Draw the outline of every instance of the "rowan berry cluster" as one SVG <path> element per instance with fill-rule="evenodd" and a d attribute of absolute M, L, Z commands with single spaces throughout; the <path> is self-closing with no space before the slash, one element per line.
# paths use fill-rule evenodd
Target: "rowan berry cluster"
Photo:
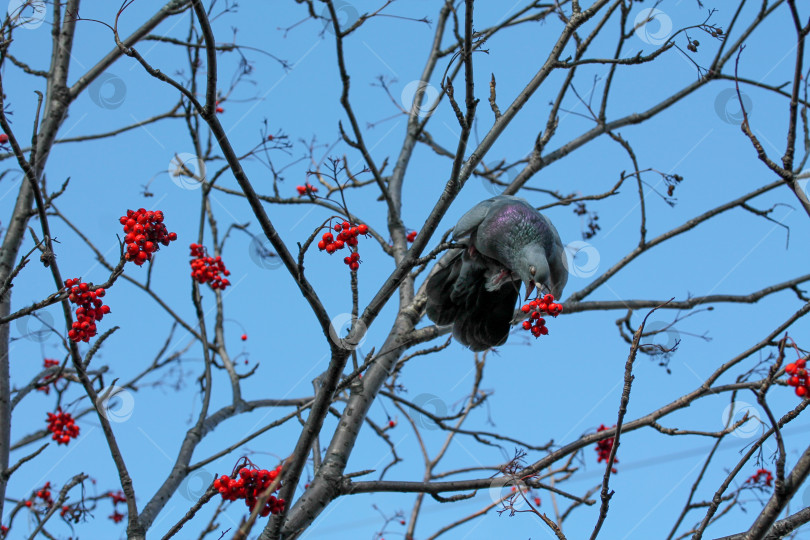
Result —
<path fill-rule="evenodd" d="M 318 188 L 312 185 L 307 182 L 304 186 L 297 186 L 296 189 L 299 195 L 302 196 L 308 193 L 316 193 L 318 190 Z M 271 140 L 273 139 L 268 139 Z"/>
<path fill-rule="evenodd" d="M 757 484 L 761 484 L 765 486 L 772 487 L 773 475 L 769 470 L 765 469 L 758 469 L 755 474 L 750 477 L 746 480 L 746 483 Z"/>
<path fill-rule="evenodd" d="M 406 240 L 411 243 L 414 242 L 417 235 L 417 231 L 410 231 L 406 236 Z"/>
<path fill-rule="evenodd" d="M 222 496 L 224 500 L 234 501 L 238 499 L 244 499 L 247 506 L 252 512 L 260 495 L 272 485 L 281 472 L 281 465 L 271 470 L 243 467 L 238 471 L 237 479 L 224 475 L 214 481 L 214 486 Z M 285 501 L 271 495 L 261 510 L 260 514 L 263 518 L 271 513 L 278 514 L 284 509 Z M 279 484 L 274 491 L 278 490 Z"/>
<path fill-rule="evenodd" d="M 48 507 L 52 506 L 54 502 L 51 496 L 51 485 L 48 480 L 41 489 L 37 490 L 36 497 L 40 498 Z"/>
<path fill-rule="evenodd" d="M 73 505 L 63 505 L 60 510 L 60 516 L 68 522 L 72 522 L 77 524 L 80 522 L 83 515 L 83 511 L 80 503 L 77 503 Z"/>
<path fill-rule="evenodd" d="M 53 433 L 51 438 L 59 444 L 63 444 L 67 445 L 71 439 L 77 438 L 79 434 L 79 426 L 75 422 L 70 413 L 63 412 L 59 406 L 56 413 L 47 413 L 48 430 Z"/>
<path fill-rule="evenodd" d="M 523 329 L 531 332 L 536 338 L 542 335 L 547 335 L 549 332 L 545 324 L 545 319 L 541 316 L 544 314 L 555 317 L 562 312 L 563 308 L 562 304 L 554 303 L 554 296 L 551 294 L 547 294 L 542 298 L 538 298 L 521 307 L 521 312 L 529 314 L 529 319 L 522 323 Z"/>
<path fill-rule="evenodd" d="M 117 506 L 119 503 L 124 504 L 126 503 L 126 499 L 122 491 L 118 490 L 116 493 L 110 492 L 106 493 L 112 500 L 114 507 L 114 513 L 107 517 L 115 523 L 119 523 L 124 519 L 125 515 L 119 512 Z"/>
<path fill-rule="evenodd" d="M 607 462 L 614 443 L 614 437 L 609 438 L 598 441 L 595 449 L 598 455 L 598 464 L 603 461 Z M 609 429 L 603 424 L 597 428 L 597 433 Z M 617 473 L 616 467 L 612 467 L 611 472 Z M 614 463 L 618 463 L 618 458 L 614 458 Z"/>
<path fill-rule="evenodd" d="M 122 216 L 118 221 L 124 226 L 125 238 L 127 249 L 124 256 L 126 260 L 131 261 L 140 266 L 151 259 L 153 253 L 159 250 L 159 244 L 167 246 L 178 238 L 175 232 L 169 233 L 166 227 L 163 223 L 164 215 L 162 211 L 148 211 L 141 208 L 137 211 L 127 210 L 126 216 Z"/>
<path fill-rule="evenodd" d="M 225 276 L 229 276 L 230 274 L 220 256 L 212 257 L 208 256 L 205 247 L 199 244 L 193 243 L 190 246 L 192 260 L 190 261 L 192 278 L 201 284 L 208 283 L 211 288 L 223 290 L 231 284 Z"/>
<path fill-rule="evenodd" d="M 76 310 L 76 319 L 68 333 L 68 338 L 77 343 L 82 341 L 86 342 L 97 333 L 96 322 L 102 320 L 104 315 L 110 313 L 110 308 L 102 303 L 101 298 L 105 296 L 106 292 L 102 287 L 91 290 L 91 285 L 74 278 L 65 281 L 65 286 L 69 291 L 68 301 L 78 306 Z"/>
<path fill-rule="evenodd" d="M 46 395 L 48 395 L 50 391 L 50 383 L 54 383 L 54 388 L 56 388 L 56 383 L 62 376 L 58 376 L 54 377 L 52 376 L 50 377 L 45 377 L 39 382 L 43 385 L 37 387 L 36 390 L 45 392 Z M 58 366 L 60 363 L 58 360 L 45 358 L 42 366 L 46 369 L 52 367 Z"/>
<path fill-rule="evenodd" d="M 807 358 L 797 360 L 795 363 L 788 364 L 785 368 L 785 372 L 790 376 L 787 382 L 789 385 L 795 387 L 795 394 L 802 398 L 810 398 L 810 379 L 806 367 Z"/>
<path fill-rule="evenodd" d="M 349 267 L 351 271 L 357 271 L 361 262 L 360 256 L 356 249 L 358 242 L 358 236 L 368 234 L 368 226 L 365 224 L 353 225 L 348 221 L 345 220 L 340 223 L 336 223 L 332 228 L 338 233 L 336 237 L 330 232 L 324 233 L 321 240 L 317 244 L 319 250 L 332 254 L 345 247 L 355 248 L 355 251 L 349 256 L 344 258 L 344 263 Z"/>

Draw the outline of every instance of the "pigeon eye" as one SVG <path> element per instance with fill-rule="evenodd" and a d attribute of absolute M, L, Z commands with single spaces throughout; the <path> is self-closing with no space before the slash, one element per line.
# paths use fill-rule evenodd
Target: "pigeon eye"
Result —
<path fill-rule="evenodd" d="M 529 270 L 530 274 L 533 275 L 536 273 L 536 268 L 534 265 L 530 265 Z"/>

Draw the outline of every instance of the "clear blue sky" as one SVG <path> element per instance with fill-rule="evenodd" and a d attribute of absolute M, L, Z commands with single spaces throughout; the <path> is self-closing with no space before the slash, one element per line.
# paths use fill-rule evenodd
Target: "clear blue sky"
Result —
<path fill-rule="evenodd" d="M 516 334 L 487 363 L 483 388 L 494 393 L 465 427 L 495 430 L 529 442 L 565 444 L 616 419 L 628 347 L 615 330 L 622 310 L 566 315 L 548 323 L 552 334 L 535 342 Z M 225 103 L 221 117 L 238 154 L 259 143 L 264 120 L 295 144 L 287 156 L 278 150 L 270 156 L 283 171 L 282 195 L 293 197 L 311 164 L 302 159 L 306 144 L 316 136 L 320 156 L 338 139 L 338 120 L 347 121 L 338 101 L 340 89 L 331 34 L 318 35 L 323 23 L 309 20 L 286 31 L 307 16 L 302 5 L 279 2 L 247 2 L 214 21 L 218 42 L 229 41 L 236 26 L 237 42 L 287 60 L 293 67 L 287 71 L 266 55 L 246 49 L 254 70 Z M 98 141 L 56 145 L 45 172 L 50 190 L 70 176 L 70 187 L 56 204 L 112 260 L 117 252 L 118 217 L 129 208 L 163 209 L 167 226 L 181 238 L 160 252 L 151 274 L 154 290 L 186 320 L 193 320 L 187 246 L 197 238 L 200 192 L 177 186 L 167 172 L 174 154 L 194 153 L 184 125 L 173 120 Z M 685 298 L 705 294 L 745 294 L 808 272 L 808 218 L 786 188 L 756 199 L 756 208 L 778 206 L 771 217 L 790 228 L 790 243 L 783 227 L 736 209 L 647 253 L 588 297 L 593 300 Z M 640 166 L 683 176 L 672 208 L 651 192 L 666 190 L 656 175 L 646 175 L 648 237 L 654 237 L 707 210 L 773 180 L 734 120 L 739 108 L 726 100 L 733 83 L 718 80 L 644 124 L 619 130 L 635 149 Z M 311 396 L 311 380 L 326 368 L 328 347 L 286 270 L 261 268 L 250 257 L 250 237 L 234 230 L 223 253 L 234 285 L 226 292 L 226 338 L 230 355 L 259 369 L 244 385 L 245 398 Z M 670 360 L 671 375 L 647 356 L 639 355 L 627 420 L 637 418 L 695 388 L 719 365 L 752 345 L 802 305 L 792 293 L 780 293 L 754 305 L 725 304 L 689 317 L 676 326 L 682 344 Z M 712 441 L 695 437 L 668 437 L 644 429 L 622 437 L 610 511 L 601 538 L 658 538 L 667 535 Z M 407 120 L 374 82 L 382 74 L 394 98 L 402 101 L 419 78 L 434 27 L 394 16 L 370 21 L 346 42 L 352 98 L 374 159 L 396 158 Z M 142 508 L 170 469 L 182 437 L 199 409 L 196 379 L 201 371 L 201 349 L 191 344 L 178 371 L 149 376 L 125 404 L 115 428 Z M 116 79 L 94 86 L 74 103 L 60 133 L 61 138 L 104 132 L 163 112 L 177 100 L 177 92 L 147 75 L 132 59 L 122 58 L 108 70 Z M 105 298 L 113 311 L 100 328 L 119 326 L 92 364 L 108 366 L 105 382 L 128 380 L 149 364 L 166 339 L 171 320 L 152 300 L 121 279 Z M 481 100 L 473 146 L 493 122 L 486 100 L 491 72 L 497 77 L 498 103 L 503 109 L 533 75 L 561 24 L 551 21 L 526 25 L 493 38 L 475 58 L 476 94 Z M 56 487 L 81 470 L 97 480 L 88 493 L 120 489 L 98 422 L 90 414 L 80 420 L 81 436 L 67 447 L 52 447 L 13 475 L 7 496 L 22 498 L 49 479 Z M 529 185 L 563 192 L 601 193 L 633 166 L 619 146 L 604 136 L 539 172 Z M 619 70 L 607 115 L 609 119 L 643 110 L 698 77 L 693 63 L 674 48 L 652 64 Z M 570 278 L 564 297 L 582 288 L 637 245 L 639 224 L 636 187 L 628 181 L 619 195 L 591 205 L 603 229 L 590 243 L 599 259 L 595 275 Z M 429 393 L 454 411 L 472 382 L 473 354 L 454 343 L 441 353 L 414 359 L 400 380 L 410 397 Z M 202 480 L 228 472 L 242 454 L 269 469 L 292 450 L 299 427 L 290 423 L 210 464 L 170 501 L 149 534 L 159 537 L 187 511 Z M 370 538 L 383 524 L 372 503 L 388 514 L 410 510 L 413 495 L 382 494 L 346 497 L 332 503 L 304 538 Z M 741 75 L 777 85 L 791 78 L 795 51 L 791 24 L 784 11 L 765 23 L 748 43 L 739 63 Z M 408 227 L 419 229 L 450 173 L 450 162 L 420 145 L 407 172 L 403 213 Z M 545 121 L 563 73 L 554 73 L 485 157 L 486 163 L 524 158 Z M 306 272 L 333 318 L 351 310 L 348 272 L 339 257 L 310 252 Z M 773 157 L 782 156 L 788 100 L 745 86 L 753 128 Z M 512 517 L 490 513 L 448 534 L 447 538 L 545 538 L 551 531 L 528 513 Z M 108 275 L 77 236 L 55 219 L 51 220 L 64 276 L 100 282 Z M 41 81 L 7 64 L 3 78 L 17 136 L 27 140 Z M 370 419 L 384 425 L 389 414 L 401 422 L 390 434 L 405 462 L 391 469 L 385 479 L 416 480 L 422 477 L 421 457 L 414 436 L 389 401 L 373 406 Z M 71 68 L 71 82 L 114 46 L 110 29 L 89 20 L 79 23 Z M 43 357 L 63 358 L 57 338 L 12 342 L 12 383 L 22 385 L 39 372 Z M 323 210 L 294 205 L 268 207 L 270 218 L 292 249 L 328 216 Z M 202 459 L 282 414 L 264 409 L 227 422 L 199 445 L 192 461 Z M 721 430 L 728 395 L 703 401 L 662 421 L 666 427 Z M 502 463 L 514 448 L 487 448 L 458 436 L 439 470 Z M 428 500 L 417 526 L 417 539 L 491 502 L 483 490 L 474 499 L 448 506 Z M 361 240 L 361 310 L 391 271 L 391 260 L 370 240 Z M 12 52 L 36 69 L 47 68 L 50 14 L 41 26 L 15 32 Z M 41 427 L 54 399 L 36 392 L 21 403 L 13 416 L 13 441 Z M 14 284 L 15 309 L 53 293 L 49 273 L 33 261 Z M 728 437 L 707 476 L 698 499 L 707 500 L 752 437 Z M 234 222 L 260 232 L 243 199 L 216 192 L 211 198 L 221 234 Z M 550 151 L 593 126 L 583 105 L 569 93 Z M 365 431 L 346 470 L 381 469 L 390 459 L 389 448 Z M 152 65 L 173 76 L 186 67 L 179 47 L 147 41 L 136 47 Z M 378 230 L 385 231 L 385 209 L 371 187 L 348 197 L 350 208 Z M 124 538 L 124 527 L 106 519 L 113 506 L 104 500 L 90 522 L 76 527 L 81 538 Z M 439 229 L 444 232 L 473 204 L 493 194 L 478 178 L 471 178 Z M 600 481 L 603 467 L 588 447 L 576 476 L 562 487 L 579 495 Z M 675 28 L 703 22 L 707 11 L 683 0 L 658 6 Z M 743 531 L 762 503 L 749 491 L 744 513 L 736 511 L 708 532 L 711 537 Z M 435 140 L 454 150 L 459 127 L 445 102 L 428 128 Z M 548 211 L 565 243 L 580 240 L 583 224 L 568 206 Z M 594 527 L 597 509 L 577 509 L 563 527 L 569 539 L 582 538 Z M 580 70 L 574 84 L 581 96 L 602 88 L 608 68 L 598 65 Z M 438 2 L 400 2 L 384 13 L 436 20 Z M 122 34 L 135 28 L 163 4 L 138 0 L 121 17 Z M 360 349 L 366 353 L 380 345 L 396 313 L 393 302 L 379 317 Z M 787 429 L 789 466 L 807 443 L 808 422 L 800 418 Z M 510 4 L 477 2 L 476 28 L 488 26 L 509 14 Z M 248 159 L 243 163 L 257 191 L 270 194 L 271 176 L 263 164 Z M 112 23 L 118 4 L 95 2 L 82 6 L 81 17 Z M 0 220 L 10 215 L 19 179 L 7 176 L 0 184 Z M 164 22 L 155 33 L 180 38 L 187 34 L 189 14 Z M 778 417 L 797 403 L 790 389 L 776 389 L 770 401 Z M 693 30 L 701 45 L 695 61 L 708 65 L 716 48 L 709 36 Z M 225 375 L 218 372 L 211 410 L 226 404 L 230 396 Z M 232 79 L 238 56 L 219 55 L 221 87 Z M 353 172 L 363 167 L 359 154 L 339 143 L 328 155 L 347 155 Z M 235 503 L 219 521 L 223 529 L 237 524 L 245 507 Z M 75 410 L 87 406 L 77 387 L 65 395 L 64 408 Z M 601 58 L 613 54 L 613 33 L 593 45 Z M 189 337 L 179 330 L 170 343 L 170 352 L 187 348 Z M 624 56 L 655 47 L 635 36 Z M 802 346 L 810 326 L 803 320 L 790 332 Z M 732 12 L 721 6 L 711 20 L 724 28 Z M 790 508 L 810 504 L 810 492 L 803 488 Z M 435 453 L 444 438 L 428 430 L 428 447 Z M 66 525 L 52 521 L 51 532 L 63 538 L 71 534 Z M 650 321 L 668 324 L 676 314 L 658 311 Z M 126 267 L 128 275 L 145 281 L 147 268 Z M 320 442 L 325 446 L 336 422 L 328 418 Z M 358 12 L 374 9 L 380 2 L 352 2 Z M 16 517 L 14 538 L 22 538 L 26 518 Z M 765 449 L 763 465 L 772 469 L 773 443 Z M 538 206 L 550 201 L 536 192 L 527 196 Z M 12 324 L 12 337 L 21 337 L 27 326 Z M 226 173 L 219 183 L 235 189 L 237 183 Z M 550 496 L 542 492 L 543 510 L 552 513 Z M 59 328 L 59 309 L 44 310 Z M 737 479 L 743 480 L 757 468 L 752 462 Z M 203 299 L 213 319 L 213 294 Z M 756 403 L 752 394 L 738 396 L 739 401 Z M 12 453 L 12 462 L 36 446 Z M 399 538 L 397 525 L 385 538 Z M 147 182 L 153 198 L 141 196 Z"/>

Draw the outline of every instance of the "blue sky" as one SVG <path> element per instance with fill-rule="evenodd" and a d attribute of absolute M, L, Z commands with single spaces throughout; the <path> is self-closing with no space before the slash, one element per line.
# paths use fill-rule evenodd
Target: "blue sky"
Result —
<path fill-rule="evenodd" d="M 259 144 L 265 119 L 272 133 L 284 132 L 294 145 L 288 153 L 272 151 L 273 164 L 284 169 L 280 192 L 290 198 L 307 179 L 306 145 L 316 137 L 316 157 L 346 154 L 353 172 L 363 167 L 359 154 L 338 143 L 338 120 L 344 121 L 332 35 L 319 33 L 324 23 L 305 19 L 307 10 L 291 2 L 245 3 L 214 21 L 218 41 L 229 41 L 236 26 L 237 42 L 288 60 L 289 70 L 257 50 L 244 50 L 254 70 L 228 99 L 220 116 L 238 154 Z M 615 424 L 628 348 L 615 329 L 621 310 L 579 313 L 549 321 L 550 335 L 536 341 L 517 334 L 487 360 L 483 388 L 493 394 L 464 427 L 494 430 L 538 444 L 566 444 L 602 424 Z M 187 244 L 197 239 L 200 191 L 176 184 L 168 173 L 174 154 L 194 153 L 185 125 L 173 119 L 98 141 L 56 144 L 45 171 L 50 190 L 70 176 L 70 187 L 56 204 L 110 260 L 117 254 L 120 216 L 129 208 L 162 209 L 179 242 L 161 250 L 151 272 L 153 289 L 181 316 L 192 321 Z M 712 294 L 745 294 L 808 272 L 808 218 L 788 189 L 777 189 L 753 201 L 757 209 L 776 208 L 770 217 L 791 229 L 788 243 L 785 228 L 737 208 L 647 252 L 589 296 L 588 300 L 667 299 Z M 632 145 L 641 166 L 683 176 L 672 207 L 651 192 L 666 190 L 656 174 L 646 173 L 648 239 L 773 180 L 740 130 L 729 81 L 716 81 L 643 124 L 619 130 Z M 223 253 L 234 285 L 225 294 L 226 341 L 230 355 L 258 370 L 243 383 L 246 398 L 311 396 L 311 380 L 326 368 L 328 348 L 308 307 L 283 268 L 263 268 L 250 258 L 250 236 L 233 230 Z M 781 292 L 754 304 L 721 304 L 686 318 L 674 328 L 681 342 L 666 371 L 650 358 L 639 354 L 627 420 L 642 416 L 695 388 L 723 362 L 750 347 L 802 305 L 792 292 Z M 668 533 L 713 440 L 639 430 L 622 437 L 610 511 L 602 538 L 658 538 Z M 405 105 L 427 54 L 434 27 L 415 20 L 381 16 L 366 24 L 345 43 L 352 95 L 373 158 L 394 160 L 404 137 L 406 118 L 374 82 L 383 75 L 394 99 Z M 170 339 L 169 352 L 185 350 L 178 371 L 151 375 L 121 403 L 114 426 L 142 508 L 170 468 L 182 437 L 200 407 L 196 392 L 202 352 L 181 329 Z M 177 93 L 125 57 L 72 105 L 59 138 L 104 132 L 164 112 L 177 101 Z M 120 325 L 93 363 L 108 368 L 104 383 L 129 380 L 148 365 L 165 341 L 172 321 L 152 299 L 121 279 L 105 297 L 113 312 L 100 326 Z M 475 58 L 476 94 L 481 100 L 471 146 L 483 137 L 493 120 L 486 101 L 489 76 L 495 73 L 502 110 L 530 79 L 560 28 L 559 20 L 524 25 L 493 38 Z M 11 478 L 8 496 L 21 498 L 48 479 L 57 487 L 82 470 L 97 480 L 87 493 L 120 488 L 97 421 L 89 415 L 80 420 L 81 436 L 67 447 L 50 447 Z M 604 136 L 543 169 L 528 185 L 563 192 L 602 193 L 633 165 L 617 144 Z M 618 70 L 609 105 L 608 119 L 640 111 L 696 79 L 698 71 L 685 54 L 673 48 L 651 64 Z M 598 213 L 602 231 L 590 241 L 596 271 L 570 277 L 564 297 L 582 288 L 636 247 L 640 220 L 635 183 L 628 181 L 617 196 L 587 205 Z M 455 343 L 443 352 L 414 359 L 400 378 L 409 398 L 428 394 L 454 412 L 473 382 L 473 354 Z M 160 536 L 189 509 L 203 480 L 229 471 L 242 454 L 269 468 L 291 451 L 300 427 L 290 422 L 203 468 L 169 502 L 151 531 Z M 388 515 L 410 511 L 413 495 L 377 494 L 341 498 L 329 507 L 304 537 L 367 538 L 383 525 L 373 503 Z M 788 13 L 781 9 L 750 38 L 740 60 L 740 75 L 774 86 L 791 79 L 795 49 Z M 451 162 L 419 145 L 407 173 L 403 198 L 405 224 L 418 231 L 449 176 Z M 544 122 L 564 73 L 553 73 L 486 156 L 485 163 L 524 159 Z M 117 5 L 95 2 L 83 6 L 71 66 L 71 82 L 114 46 L 110 29 L 90 19 L 112 23 Z M 760 89 L 744 86 L 753 129 L 773 158 L 782 156 L 787 122 L 787 100 Z M 332 317 L 350 312 L 349 274 L 339 257 L 309 252 L 306 272 Z M 38 373 L 44 357 L 63 358 L 57 338 L 30 339 L 36 321 L 12 325 L 12 381 L 19 386 Z M 545 538 L 551 532 L 530 514 L 490 514 L 449 532 L 447 538 Z M 370 418 L 381 426 L 391 417 L 401 423 L 389 433 L 404 461 L 390 470 L 385 479 L 416 480 L 424 473 L 416 439 L 389 400 L 374 404 Z M 57 219 L 52 222 L 62 274 L 100 283 L 108 275 L 79 238 Z M 18 138 L 28 140 L 41 81 L 6 64 L 3 80 Z M 305 205 L 274 205 L 267 211 L 288 246 L 303 241 L 329 214 Z M 192 462 L 203 459 L 288 411 L 260 410 L 226 422 L 199 445 Z M 625 55 L 652 51 L 668 20 L 674 29 L 703 22 L 707 14 L 690 1 L 662 2 L 662 26 L 631 39 Z M 668 427 L 720 430 L 729 396 L 706 398 L 661 422 Z M 476 498 L 450 506 L 427 500 L 416 531 L 419 539 L 491 502 L 489 493 L 479 492 Z M 438 470 L 502 463 L 515 449 L 486 447 L 458 436 Z M 365 306 L 391 271 L 393 263 L 369 238 L 361 242 L 360 305 Z M 47 68 L 50 14 L 41 26 L 17 31 L 11 51 L 38 70 Z M 757 431 L 727 437 L 697 497 L 707 500 Z M 36 392 L 21 403 L 13 416 L 13 441 L 41 427 L 54 399 Z M 211 198 L 221 236 L 230 223 L 246 224 L 253 234 L 261 232 L 242 198 L 216 192 Z M 15 309 L 53 293 L 47 270 L 32 262 L 14 284 Z M 550 151 L 593 127 L 582 104 L 569 93 Z M 390 459 L 388 447 L 368 431 L 363 433 L 346 470 L 381 469 Z M 386 231 L 385 208 L 371 187 L 347 195 L 351 209 L 377 230 Z M 146 41 L 137 48 L 150 63 L 173 76 L 186 66 L 181 48 Z M 580 495 L 600 481 L 603 468 L 590 446 L 564 489 Z M 470 179 L 438 230 L 447 230 L 469 207 L 494 193 L 479 178 Z M 124 527 L 105 519 L 113 508 L 104 500 L 91 521 L 76 528 L 82 538 L 124 538 Z M 438 143 L 454 150 L 459 130 L 451 109 L 443 102 L 427 129 Z M 708 532 L 713 537 L 742 531 L 762 503 L 749 491 L 745 513 L 735 511 Z M 580 240 L 584 222 L 567 206 L 547 211 L 565 243 Z M 436 21 L 437 2 L 396 2 L 383 13 Z M 394 301 L 386 307 L 359 348 L 366 353 L 381 344 L 396 314 Z M 137 0 L 119 20 L 123 35 L 142 24 L 162 3 Z M 579 71 L 574 85 L 582 97 L 603 88 L 607 67 L 596 65 Z M 593 528 L 598 509 L 577 509 L 563 528 L 569 538 L 581 538 Z M 808 422 L 800 417 L 786 429 L 789 466 L 806 447 Z M 489 26 L 509 13 L 506 4 L 477 2 L 475 28 Z M 254 159 L 243 163 L 257 191 L 271 194 L 270 172 Z M 19 180 L 11 176 L 0 182 L 0 220 L 8 220 Z M 798 403 L 790 388 L 777 388 L 769 401 L 778 417 Z M 185 37 L 189 20 L 186 13 L 161 24 L 155 34 Z M 707 65 L 717 45 L 707 34 L 690 32 L 702 42 L 694 61 Z M 218 371 L 212 409 L 229 403 L 227 378 Z M 238 57 L 219 55 L 221 86 L 231 81 Z M 613 54 L 615 29 L 592 46 L 599 58 Z M 219 520 L 223 530 L 238 523 L 245 507 L 235 504 Z M 77 388 L 66 394 L 63 407 L 77 411 L 87 405 Z M 345 6 L 347 16 L 374 9 L 380 3 L 356 1 Z M 731 12 L 719 2 L 711 21 L 725 28 Z M 789 332 L 801 345 L 810 328 L 804 319 Z M 659 310 L 649 321 L 666 325 L 677 315 Z M 790 508 L 810 504 L 810 492 L 802 488 Z M 427 445 L 435 453 L 444 437 L 428 430 Z M 127 275 L 144 282 L 148 269 L 127 267 Z M 321 441 L 324 447 L 337 422 L 328 417 Z M 214 296 L 206 290 L 203 302 L 213 320 Z M 772 470 L 773 443 L 763 453 L 763 464 Z M 384 537 L 399 538 L 404 527 L 391 525 Z M 538 206 L 551 201 L 533 192 L 526 196 Z M 733 372 L 735 376 L 762 360 L 757 356 Z M 50 527 L 60 538 L 70 535 L 67 525 Z M 740 473 L 740 482 L 757 469 L 753 461 Z M 15 532 L 26 531 L 26 518 L 16 517 Z M 234 178 L 225 173 L 220 184 L 236 189 Z M 552 513 L 551 498 L 544 492 L 542 510 Z M 755 404 L 754 395 L 738 395 L 738 402 Z M 40 312 L 58 322 L 56 307 Z M 34 447 L 12 453 L 12 462 Z"/>

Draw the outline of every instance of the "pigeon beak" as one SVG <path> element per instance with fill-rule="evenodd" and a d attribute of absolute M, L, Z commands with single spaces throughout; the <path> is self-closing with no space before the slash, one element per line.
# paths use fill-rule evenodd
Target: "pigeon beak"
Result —
<path fill-rule="evenodd" d="M 536 289 L 536 285 L 534 280 L 531 279 L 525 282 L 526 290 L 526 295 L 525 300 L 528 300 L 529 298 L 535 290 Z"/>

